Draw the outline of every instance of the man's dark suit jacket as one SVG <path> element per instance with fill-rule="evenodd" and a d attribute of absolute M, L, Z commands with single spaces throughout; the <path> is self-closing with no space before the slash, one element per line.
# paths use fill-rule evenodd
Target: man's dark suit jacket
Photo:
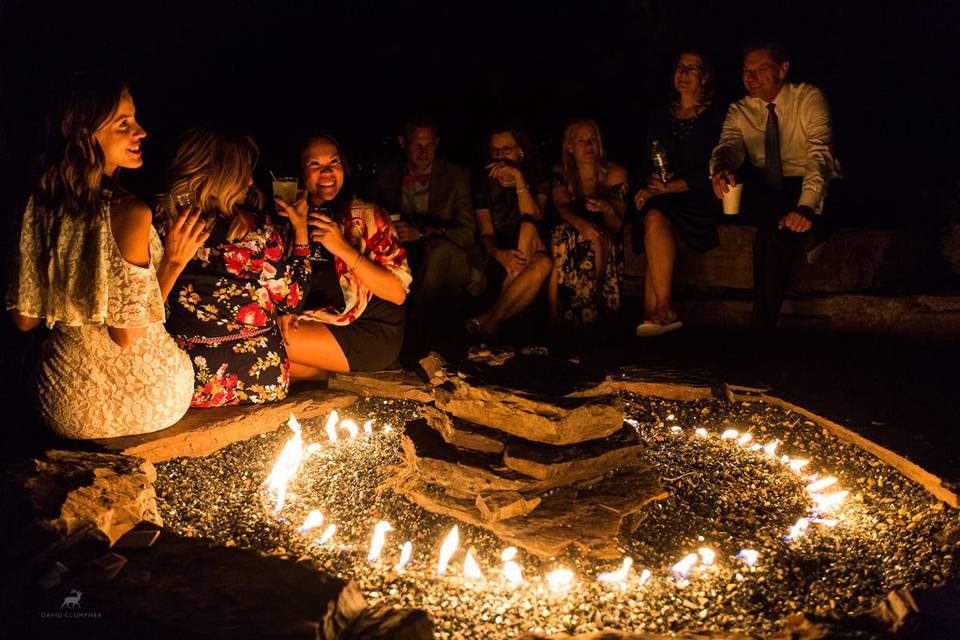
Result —
<path fill-rule="evenodd" d="M 443 228 L 450 239 L 471 254 L 475 244 L 475 221 L 470 184 L 469 172 L 460 166 L 440 158 L 435 158 L 431 170 L 429 206 L 426 218 L 412 219 L 404 213 L 403 221 L 418 227 Z M 366 196 L 392 213 L 401 213 L 402 189 L 403 176 L 407 173 L 406 157 L 400 156 L 379 165 L 372 185 L 368 185 Z"/>

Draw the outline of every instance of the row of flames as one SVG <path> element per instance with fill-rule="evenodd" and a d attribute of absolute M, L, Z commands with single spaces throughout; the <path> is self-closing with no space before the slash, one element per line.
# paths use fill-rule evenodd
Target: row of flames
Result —
<path fill-rule="evenodd" d="M 812 525 L 832 527 L 838 524 L 838 519 L 829 517 L 848 495 L 848 491 L 842 490 L 827 494 L 821 492 L 837 484 L 836 476 L 802 475 L 810 460 L 778 454 L 779 439 L 764 445 L 754 442 L 752 434 L 729 429 L 720 434 L 720 439 L 751 450 L 778 461 L 795 473 L 804 477 L 813 505 L 807 517 L 800 518 L 790 529 L 784 540 L 791 542 L 806 534 Z M 300 424 L 291 413 L 288 424 L 293 434 L 286 443 L 277 461 L 262 486 L 267 496 L 273 503 L 273 513 L 277 514 L 286 506 L 287 484 L 296 475 L 306 456 L 317 452 L 322 448 L 319 442 L 304 446 Z M 683 584 L 693 572 L 705 572 L 715 567 L 716 552 L 708 547 L 701 547 L 695 552 L 691 552 L 669 568 L 670 574 L 677 583 Z M 324 429 L 330 443 L 338 443 L 345 431 L 347 440 L 354 440 L 360 436 L 361 428 L 351 419 L 340 420 L 337 411 L 331 411 Z M 512 546 L 502 550 L 499 575 L 510 585 L 518 585 L 525 582 L 523 569 L 517 561 L 517 549 Z M 459 527 L 454 525 L 440 547 L 435 571 L 437 576 L 448 575 L 450 563 L 460 544 Z M 388 521 L 380 521 L 375 524 L 367 556 L 368 562 L 382 564 L 387 534 L 394 530 Z M 477 560 L 475 548 L 469 547 L 465 553 L 460 574 L 467 581 L 483 581 L 486 577 Z M 601 582 L 625 586 L 630 579 L 633 560 L 626 556 L 618 569 L 597 575 L 596 579 Z M 562 567 L 549 572 L 543 579 L 552 589 L 567 589 L 575 580 L 574 572 Z M 324 527 L 325 518 L 319 510 L 312 510 L 296 532 L 304 535 Z M 399 548 L 399 558 L 391 566 L 396 572 L 404 573 L 414 553 L 412 542 L 407 540 Z M 759 560 L 759 552 L 744 547 L 734 558 L 752 570 Z M 329 523 L 314 543 L 322 546 L 331 541 L 337 530 L 336 524 Z M 637 576 L 637 586 L 643 586 L 651 577 L 650 569 L 643 569 Z M 363 423 L 362 430 L 365 436 L 373 434 L 373 420 Z M 711 437 L 707 429 L 697 428 L 694 433 L 698 437 Z M 676 434 L 683 430 L 678 425 L 671 425 L 670 430 Z M 388 433 L 392 426 L 384 424 L 383 431 Z M 675 418 L 671 413 L 666 420 L 671 423 Z M 637 421 L 627 420 L 634 427 Z"/>

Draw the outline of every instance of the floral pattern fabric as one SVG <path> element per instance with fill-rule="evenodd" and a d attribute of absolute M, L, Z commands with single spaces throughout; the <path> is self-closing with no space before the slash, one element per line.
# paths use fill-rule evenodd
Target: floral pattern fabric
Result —
<path fill-rule="evenodd" d="M 167 327 L 178 343 L 189 355 L 194 367 L 195 381 L 192 406 L 207 407 L 275 401 L 286 397 L 289 385 L 289 363 L 276 321 L 277 315 L 297 313 L 302 302 L 310 279 L 309 248 L 299 246 L 287 255 L 286 228 L 275 226 L 265 214 L 238 213 L 245 217 L 247 233 L 237 240 L 228 240 L 229 219 L 218 219 L 206 244 L 189 263 L 178 280 L 170 299 L 170 314 Z"/>
<path fill-rule="evenodd" d="M 345 239 L 368 259 L 384 267 L 396 276 L 408 293 L 412 278 L 405 251 L 387 213 L 382 208 L 355 198 L 339 217 L 338 224 Z M 338 309 L 331 306 L 305 311 L 302 317 L 330 324 L 343 326 L 348 325 L 358 319 L 365 309 L 373 294 L 359 278 L 355 272 L 349 272 L 350 265 L 335 256 L 335 267 L 344 301 L 344 309 Z"/>
<path fill-rule="evenodd" d="M 619 238 L 613 238 L 602 276 L 598 278 L 596 272 L 597 259 L 592 242 L 581 236 L 576 229 L 566 222 L 554 228 L 552 236 L 552 249 L 558 276 L 558 305 L 563 322 L 579 327 L 591 326 L 605 314 L 619 310 L 623 273 L 623 258 Z"/>

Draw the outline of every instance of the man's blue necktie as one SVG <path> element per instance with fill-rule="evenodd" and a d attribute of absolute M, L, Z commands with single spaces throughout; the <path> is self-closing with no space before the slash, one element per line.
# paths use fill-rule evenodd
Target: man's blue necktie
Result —
<path fill-rule="evenodd" d="M 775 104 L 771 103 L 767 105 L 768 115 L 765 132 L 765 158 L 764 175 L 769 186 L 777 191 L 782 190 L 782 165 L 781 158 L 779 121 L 775 111 Z"/>

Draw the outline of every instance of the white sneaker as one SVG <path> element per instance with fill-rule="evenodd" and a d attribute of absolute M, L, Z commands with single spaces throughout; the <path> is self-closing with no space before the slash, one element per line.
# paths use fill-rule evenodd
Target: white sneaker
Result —
<path fill-rule="evenodd" d="M 678 320 L 664 325 L 655 323 L 650 321 L 646 321 L 638 325 L 635 332 L 637 337 L 652 337 L 661 335 L 681 328 L 683 325 L 682 321 Z"/>

